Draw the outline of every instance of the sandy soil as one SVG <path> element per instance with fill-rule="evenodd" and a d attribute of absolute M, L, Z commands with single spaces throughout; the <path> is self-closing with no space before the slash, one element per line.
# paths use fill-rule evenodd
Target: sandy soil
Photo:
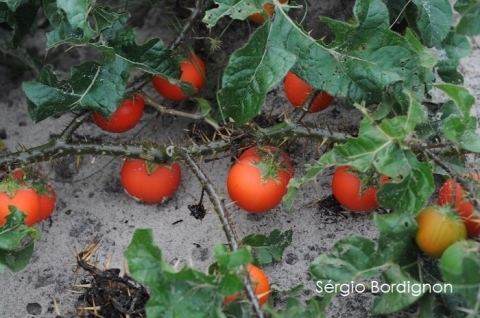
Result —
<path fill-rule="evenodd" d="M 213 247 L 226 241 L 211 206 L 207 204 L 208 214 L 201 222 L 189 215 L 188 205 L 196 202 L 201 192 L 199 184 L 186 166 L 182 166 L 183 182 L 175 197 L 163 205 L 144 205 L 136 202 L 123 193 L 119 180 L 121 158 L 83 157 L 42 164 L 44 171 L 51 178 L 59 197 L 57 208 L 51 219 L 39 225 L 43 236 L 36 246 L 31 264 L 21 273 L 5 273 L 0 276 L 0 317 L 55 317 L 54 300 L 58 305 L 61 316 L 72 317 L 77 294 L 71 292 L 74 277 L 74 250 L 93 240 L 100 240 L 103 244 L 98 258 L 103 262 L 108 259 L 112 267 L 123 267 L 122 254 L 135 228 L 153 228 L 156 241 L 162 249 L 166 260 L 177 267 L 187 264 L 204 270 L 211 261 Z M 239 238 L 251 233 L 267 233 L 276 228 L 283 230 L 294 229 L 293 244 L 287 248 L 283 262 L 265 268 L 275 286 L 281 288 L 289 288 L 301 283 L 305 284 L 306 296 L 314 293 L 314 283 L 307 278 L 307 268 L 317 255 L 330 249 L 336 240 L 355 234 L 376 237 L 376 232 L 370 216 L 361 216 L 344 213 L 333 213 L 312 203 L 329 195 L 330 176 L 326 175 L 300 194 L 293 211 L 286 211 L 281 207 L 261 216 L 249 215 L 231 205 L 231 211 Z M 12 150 L 21 145 L 32 146 L 45 142 L 51 134 L 57 133 L 69 119 L 68 115 L 34 124 L 27 114 L 25 98 L 19 87 L 22 80 L 30 78 L 31 74 L 14 74 L 4 66 L 0 66 L 0 131 L 5 130 L 6 135 L 3 142 Z M 116 140 L 152 140 L 158 142 L 185 142 L 184 131 L 188 122 L 167 117 L 159 117 L 148 111 L 135 131 L 121 136 L 106 135 L 91 123 L 86 123 L 78 133 Z M 320 126 L 330 126 L 336 129 L 351 131 L 355 126 L 356 111 L 337 103 L 334 107 L 310 118 Z M 338 298 L 331 308 L 332 317 L 367 317 L 371 296 L 366 294 Z M 232 32 L 224 38 L 224 48 L 206 60 L 213 74 L 219 71 L 230 51 L 239 46 L 248 35 L 248 25 L 234 23 Z M 477 46 L 473 55 L 463 61 L 462 67 L 466 77 L 466 84 L 480 100 L 480 50 Z M 225 197 L 225 176 L 231 161 L 228 157 L 203 164 L 215 184 Z M 303 164 L 318 156 L 315 146 L 305 141 L 299 141 L 294 145 L 292 155 L 297 173 L 301 173 Z M 345 17 L 351 13 L 349 5 L 337 4 L 333 1 L 316 1 L 312 9 L 315 13 Z M 155 16 L 161 11 L 153 8 L 149 13 L 141 33 L 142 38 L 158 35 L 167 40 L 172 38 L 172 34 L 161 32 Z M 281 87 L 277 87 L 268 95 L 267 108 L 289 108 Z M 84 53 L 74 51 L 52 61 L 60 68 L 68 69 L 68 65 L 81 59 Z M 313 29 L 314 13 L 306 25 Z M 43 39 L 30 42 L 38 48 Z"/>

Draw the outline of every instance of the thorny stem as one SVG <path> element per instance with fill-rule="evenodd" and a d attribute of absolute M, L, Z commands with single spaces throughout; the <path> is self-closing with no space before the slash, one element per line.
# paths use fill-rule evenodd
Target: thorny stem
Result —
<path fill-rule="evenodd" d="M 317 95 L 320 91 L 318 90 L 312 90 L 307 99 L 301 107 L 302 113 L 298 120 L 297 119 L 297 123 L 300 123 L 303 119 L 309 112 L 310 108 L 312 105 Z"/>
<path fill-rule="evenodd" d="M 228 217 L 228 212 L 224 200 L 220 198 L 213 184 L 191 156 L 188 152 L 182 152 L 181 155 L 186 163 L 190 168 L 200 182 L 207 193 L 217 215 L 222 225 L 222 228 L 225 234 L 229 245 L 232 251 L 237 250 L 239 246 L 233 227 Z M 259 318 L 263 318 L 264 316 L 253 288 L 250 278 L 245 274 L 244 280 L 245 288 L 247 295 L 257 317 Z"/>
<path fill-rule="evenodd" d="M 90 112 L 86 111 L 82 112 L 75 116 L 62 132 L 59 136 L 58 139 L 62 140 L 67 142 L 70 141 L 73 134 L 86 120 L 90 116 Z"/>
<path fill-rule="evenodd" d="M 176 49 L 178 46 L 183 40 L 189 31 L 192 27 L 195 21 L 199 18 L 203 11 L 203 0 L 196 0 L 195 3 L 195 7 L 192 12 L 188 19 L 184 25 L 181 31 L 174 41 L 170 44 L 169 48 L 172 50 Z"/>
<path fill-rule="evenodd" d="M 0 171 L 7 171 L 25 165 L 47 161 L 70 155 L 91 155 L 114 156 L 141 159 L 156 162 L 166 162 L 175 157 L 180 156 L 180 152 L 186 151 L 192 156 L 197 156 L 210 155 L 230 149 L 232 145 L 232 139 L 214 141 L 204 144 L 196 144 L 189 146 L 178 146 L 152 143 L 138 144 L 106 143 L 101 143 L 89 141 L 66 141 L 60 138 L 53 138 L 45 144 L 11 153 L 0 156 Z M 304 126 L 298 126 L 288 121 L 284 123 L 267 128 L 256 130 L 249 133 L 254 139 L 261 141 L 281 137 L 305 137 L 321 139 L 330 139 L 334 141 L 341 141 L 346 139 L 349 135 L 318 128 L 311 128 Z"/>

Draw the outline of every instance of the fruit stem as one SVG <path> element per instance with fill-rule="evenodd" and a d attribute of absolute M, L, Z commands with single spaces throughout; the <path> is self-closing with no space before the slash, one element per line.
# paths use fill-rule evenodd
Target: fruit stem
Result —
<path fill-rule="evenodd" d="M 203 187 L 202 196 L 203 198 L 203 191 L 206 191 L 217 215 L 222 225 L 223 231 L 226 237 L 231 250 L 234 251 L 239 248 L 238 238 L 236 236 L 233 225 L 229 218 L 228 210 L 226 208 L 224 199 L 221 199 L 213 184 L 189 153 L 185 151 L 181 151 L 180 154 L 186 163 L 195 175 Z M 263 318 L 264 316 L 259 303 L 248 274 L 244 274 L 244 279 L 245 289 L 249 300 L 257 317 L 259 318 Z M 243 273 L 247 273 L 245 266 L 242 266 Z"/>
<path fill-rule="evenodd" d="M 205 118 L 200 114 L 198 113 L 191 113 L 180 111 L 170 108 L 168 108 L 160 104 L 154 100 L 149 96 L 146 94 L 142 92 L 145 102 L 147 105 L 153 108 L 160 113 L 175 116 L 182 117 L 194 120 L 201 120 Z"/>

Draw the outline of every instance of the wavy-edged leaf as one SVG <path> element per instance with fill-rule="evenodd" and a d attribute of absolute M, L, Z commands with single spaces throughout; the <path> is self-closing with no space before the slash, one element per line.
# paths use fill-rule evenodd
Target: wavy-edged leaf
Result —
<path fill-rule="evenodd" d="M 452 102 L 447 102 L 442 109 L 443 113 L 441 126 L 444 136 L 462 148 L 469 151 L 476 152 L 480 152 L 480 136 L 476 133 L 477 125 L 477 119 L 469 114 L 475 101 L 474 98 L 465 87 L 457 85 L 445 83 L 441 83 L 434 86 L 445 92 L 452 100 Z"/>
<path fill-rule="evenodd" d="M 36 80 L 23 83 L 22 87 L 29 101 L 29 111 L 33 119 L 38 122 L 54 114 L 75 110 L 91 110 L 99 112 L 107 116 L 114 112 L 124 97 L 126 82 L 128 78 L 128 65 L 124 60 L 116 59 L 114 61 L 102 65 L 94 62 L 87 62 L 78 66 L 73 68 L 70 79 L 66 81 L 58 81 L 50 71 L 44 71 L 48 76 L 43 76 Z"/>
<path fill-rule="evenodd" d="M 8 269 L 15 272 L 21 270 L 27 266 L 33 253 L 34 241 L 40 237 L 40 234 L 37 229 L 28 226 L 24 224 L 25 215 L 20 211 L 13 207 L 11 207 L 10 212 L 4 225 L 0 227 L 0 272 Z"/>
<path fill-rule="evenodd" d="M 282 80 L 288 71 L 294 64 L 296 60 L 296 56 L 288 51 L 278 47 L 274 44 L 278 39 L 284 35 L 276 32 L 267 22 L 264 25 L 257 29 L 250 39 L 247 45 L 233 53 L 225 70 L 222 80 L 222 87 L 218 94 L 218 100 L 222 115 L 225 120 L 233 119 L 237 124 L 242 124 L 248 121 L 257 115 L 263 105 L 267 92 L 275 85 Z"/>
<path fill-rule="evenodd" d="M 150 298 L 146 306 L 147 317 L 191 317 L 195 318 L 222 317 L 220 307 L 224 298 L 218 291 L 218 283 L 215 277 L 185 267 L 179 271 L 175 272 L 163 261 L 160 249 L 154 244 L 151 230 L 140 229 L 135 231 L 131 242 L 124 254 L 128 264 L 128 272 L 135 279 L 146 285 L 150 290 Z"/>
<path fill-rule="evenodd" d="M 472 36 L 480 34 L 480 21 L 478 17 L 480 16 L 480 1 L 476 0 L 458 0 L 455 4 L 455 9 L 461 14 L 461 18 L 456 27 L 456 31 L 461 34 Z"/>
<path fill-rule="evenodd" d="M 478 296 L 480 292 L 480 243 L 471 240 L 467 241 L 463 240 L 455 243 L 447 248 L 443 254 L 440 260 L 439 266 L 444 282 L 452 284 L 454 293 L 461 296 L 467 311 L 478 314 L 478 309 L 480 305 L 480 300 Z"/>
<path fill-rule="evenodd" d="M 92 0 L 56 0 L 57 7 L 63 11 L 67 19 L 71 26 L 75 29 L 79 29 L 83 31 L 85 37 L 90 37 L 95 33 L 90 26 L 88 19 L 89 13 L 93 4 Z"/>
<path fill-rule="evenodd" d="M 424 43 L 428 46 L 431 47 L 441 43 L 445 38 L 449 32 L 453 19 L 453 11 L 449 0 L 413 0 L 412 2 L 417 6 L 417 13 L 416 24 Z"/>
<path fill-rule="evenodd" d="M 272 0 L 213 0 L 218 6 L 214 8 L 207 11 L 202 21 L 210 28 L 214 27 L 218 22 L 222 18 L 227 16 L 233 19 L 241 20 L 245 20 L 251 15 L 256 13 L 261 12 L 262 8 L 265 3 L 272 3 Z"/>
<path fill-rule="evenodd" d="M 326 91 L 335 96 L 346 97 L 353 101 L 380 102 L 385 88 L 399 82 L 403 82 L 413 90 L 423 93 L 423 88 L 420 79 L 424 77 L 424 62 L 420 57 L 420 53 L 404 38 L 388 29 L 388 11 L 381 0 L 359 0 L 355 8 L 358 24 L 348 25 L 338 22 L 328 24 L 335 30 L 342 28 L 338 39 L 333 46 L 326 46 L 312 38 L 293 22 L 281 8 L 277 8 L 276 15 L 271 24 L 266 23 L 255 32 L 246 46 L 236 51 L 232 56 L 225 72 L 218 98 L 220 108 L 226 120 L 230 118 L 239 124 L 249 121 L 259 112 L 268 90 L 281 81 L 290 67 L 294 64 L 292 70 L 315 88 Z M 362 37 L 356 36 L 357 29 L 367 33 Z M 352 45 L 351 39 L 356 40 Z"/>
<path fill-rule="evenodd" d="M 460 59 L 470 54 L 471 50 L 471 46 L 468 38 L 464 35 L 459 34 L 453 31 L 451 31 L 441 44 L 438 47 L 440 53 L 439 56 L 439 60 L 436 66 L 437 67 L 437 71 L 441 78 L 446 82 L 454 84 L 459 84 L 463 83 L 463 75 L 457 71 Z"/>
<path fill-rule="evenodd" d="M 21 0 L 0 0 L 0 3 L 5 3 L 7 7 L 8 7 L 10 11 L 15 12 L 20 5 L 25 1 Z"/>
<path fill-rule="evenodd" d="M 372 310 L 372 313 L 376 315 L 383 315 L 395 313 L 410 306 L 423 296 L 424 292 L 422 291 L 417 293 L 403 292 L 399 292 L 394 289 L 390 292 L 381 294 L 375 298 Z M 411 284 L 420 284 L 420 282 L 413 278 L 398 265 L 393 265 L 384 272 L 382 274 L 382 282 L 392 285 L 405 284 L 408 282 Z"/>
<path fill-rule="evenodd" d="M 138 45 L 134 43 L 123 46 L 113 47 L 99 46 L 107 56 L 109 55 L 122 60 L 130 66 L 137 68 L 154 75 L 161 75 L 166 78 L 178 79 L 180 75 L 180 71 L 179 64 L 171 50 L 159 39 L 153 39 L 142 45 Z"/>
<path fill-rule="evenodd" d="M 97 11 L 95 5 L 91 0 L 43 0 L 43 6 L 44 12 L 53 28 L 54 29 L 47 33 L 47 47 L 54 47 L 65 43 L 74 44 L 83 44 L 98 36 L 98 32 L 91 27 L 90 20 L 91 19 L 95 20 L 95 16 L 91 14 Z"/>
<path fill-rule="evenodd" d="M 419 283 L 407 270 L 412 260 L 416 261 L 416 253 L 411 253 L 415 231 L 415 221 L 412 216 L 400 212 L 389 215 L 376 216 L 376 222 L 380 230 L 380 236 L 377 244 L 371 239 L 359 236 L 355 236 L 339 240 L 329 252 L 321 255 L 314 260 L 310 267 L 310 273 L 316 281 L 317 290 L 324 289 L 326 283 L 341 284 L 360 283 L 366 280 L 373 280 L 378 283 L 386 283 L 392 285 L 402 284 L 406 282 Z M 416 294 L 393 292 L 381 294 L 375 298 L 372 310 L 374 314 L 387 314 L 399 311 L 409 306 L 421 297 L 423 293 Z M 329 301 L 335 294 L 323 292 L 319 295 L 325 297 L 325 301 Z"/>
<path fill-rule="evenodd" d="M 404 213 L 416 213 L 427 203 L 435 188 L 433 178 L 432 168 L 428 163 L 420 162 L 416 159 L 414 154 L 410 152 L 406 152 L 406 163 L 409 165 L 411 172 L 403 177 L 400 181 L 393 181 L 383 185 L 378 192 L 377 196 L 380 206 Z"/>
<path fill-rule="evenodd" d="M 278 262 L 282 260 L 284 250 L 291 244 L 293 231 L 289 230 L 282 232 L 276 228 L 269 235 L 255 234 L 249 235 L 242 239 L 242 245 L 246 245 L 251 247 L 255 263 L 261 266 L 269 265 L 275 262 Z"/>

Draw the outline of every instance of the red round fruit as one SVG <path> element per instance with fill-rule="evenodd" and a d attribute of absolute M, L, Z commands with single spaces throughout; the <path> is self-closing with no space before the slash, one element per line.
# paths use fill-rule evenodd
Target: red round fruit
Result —
<path fill-rule="evenodd" d="M 44 220 L 48 218 L 53 212 L 55 210 L 56 200 L 57 199 L 56 194 L 52 186 L 48 185 L 46 185 L 46 191 L 44 192 L 39 193 L 37 192 L 39 199 L 39 205 L 40 203 L 39 210 L 40 208 L 39 213 L 40 220 Z"/>
<path fill-rule="evenodd" d="M 475 237 L 480 235 L 480 217 L 476 211 L 474 205 L 469 201 L 465 197 L 465 193 L 463 187 L 453 179 L 449 178 L 442 186 L 439 191 L 438 204 L 443 206 L 446 205 L 453 205 L 460 216 L 463 220 L 467 230 L 469 236 Z"/>
<path fill-rule="evenodd" d="M 144 100 L 142 96 L 137 94 L 123 101 L 116 111 L 108 118 L 104 117 L 104 116 L 97 112 L 93 113 L 92 118 L 94 123 L 105 131 L 115 133 L 120 133 L 125 132 L 133 128 L 140 120 L 143 114 L 144 108 Z"/>
<path fill-rule="evenodd" d="M 376 196 L 377 192 L 377 188 L 373 186 L 369 187 L 362 191 L 362 186 L 360 178 L 347 166 L 341 166 L 336 169 L 332 179 L 332 191 L 334 196 L 339 203 L 346 208 L 355 212 L 369 212 L 379 207 Z"/>
<path fill-rule="evenodd" d="M 178 162 L 174 162 L 170 165 L 164 164 L 155 164 L 140 160 L 135 159 L 133 160 L 126 160 L 123 165 L 121 172 L 121 182 L 126 192 L 131 196 L 143 202 L 151 204 L 160 203 L 173 196 L 180 184 L 181 178 L 181 169 Z"/>
<path fill-rule="evenodd" d="M 256 266 L 250 264 L 246 266 L 255 294 L 257 297 L 260 305 L 263 305 L 268 302 L 269 297 L 271 292 L 270 287 L 270 283 L 268 277 L 264 271 L 260 268 Z M 238 295 L 232 295 L 224 297 L 224 304 L 228 304 L 234 301 L 238 298 Z"/>
<path fill-rule="evenodd" d="M 10 213 L 9 206 L 15 206 L 18 210 L 22 212 L 26 215 L 25 220 L 25 224 L 30 226 L 40 221 L 39 213 L 40 209 L 40 205 L 39 198 L 37 194 L 33 189 L 27 188 L 23 186 L 11 192 L 3 191 L 0 192 L 0 226 L 5 224 L 6 218 Z"/>
<path fill-rule="evenodd" d="M 313 88 L 307 83 L 299 77 L 292 72 L 288 72 L 288 73 L 284 80 L 284 90 L 287 97 L 290 102 L 295 108 L 299 108 L 303 106 L 312 92 Z M 322 90 L 315 98 L 311 104 L 308 112 L 314 113 L 322 110 L 328 107 L 332 102 L 334 98 L 327 93 Z"/>
<path fill-rule="evenodd" d="M 231 199 L 241 208 L 252 213 L 261 213 L 272 209 L 280 203 L 287 190 L 288 181 L 291 177 L 291 173 L 283 162 L 277 162 L 251 155 L 248 155 L 243 158 L 238 160 L 231 168 L 228 174 L 227 181 L 227 188 Z"/>
<path fill-rule="evenodd" d="M 196 95 L 203 87 L 205 82 L 206 72 L 206 66 L 202 59 L 196 55 L 192 53 L 189 58 L 180 63 L 181 75 L 180 80 L 190 84 L 194 89 Z M 159 76 L 155 76 L 152 81 L 155 88 L 163 97 L 175 101 L 181 101 L 189 97 L 181 89 L 180 85 L 171 83 L 165 78 Z"/>
<path fill-rule="evenodd" d="M 263 13 L 257 13 L 250 15 L 248 18 L 250 21 L 258 25 L 260 25 L 264 23 L 265 21 L 264 16 L 261 14 Z M 264 3 L 263 10 L 271 17 L 274 13 L 275 9 L 274 5 L 270 3 L 266 3 L 265 5 Z M 281 2 L 283 4 L 287 2 L 287 0 L 280 0 L 280 4 Z"/>

